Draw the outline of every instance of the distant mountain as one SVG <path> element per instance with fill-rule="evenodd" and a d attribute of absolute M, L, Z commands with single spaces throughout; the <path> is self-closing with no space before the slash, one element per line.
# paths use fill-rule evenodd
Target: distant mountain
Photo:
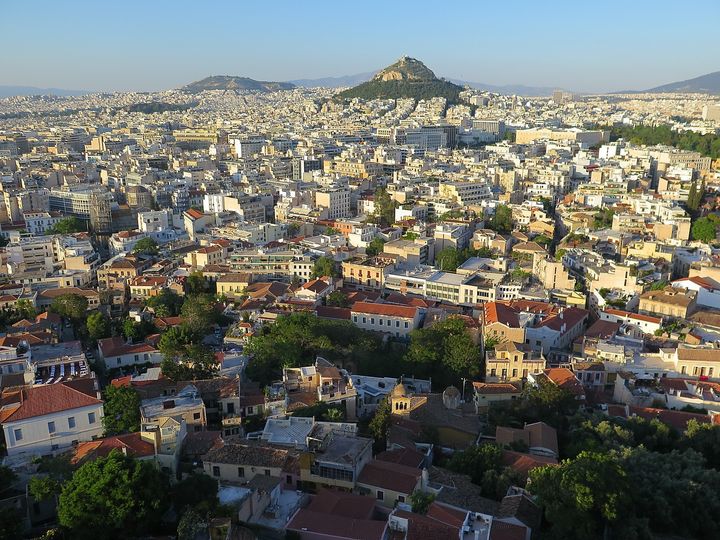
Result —
<path fill-rule="evenodd" d="M 246 91 L 271 92 L 281 90 L 291 90 L 297 87 L 293 84 L 288 82 L 280 82 L 258 81 L 246 77 L 228 76 L 211 76 L 198 81 L 194 82 L 182 87 L 181 90 L 190 93 L 198 93 L 207 90 Z"/>
<path fill-rule="evenodd" d="M 93 93 L 92 91 L 82 90 L 71 90 L 55 88 L 43 88 L 27 86 L 0 85 L 0 98 L 16 96 L 46 95 L 65 96 L 78 96 Z"/>
<path fill-rule="evenodd" d="M 337 98 L 390 99 L 406 98 L 421 99 L 428 99 L 434 97 L 444 97 L 450 102 L 457 102 L 462 87 L 448 81 L 437 78 L 433 72 L 419 60 L 405 56 L 396 62 L 380 71 L 370 80 L 337 94 Z"/>
<path fill-rule="evenodd" d="M 377 72 L 376 71 L 352 75 L 348 75 L 337 77 L 330 77 L 314 79 L 303 79 L 288 81 L 291 83 L 301 87 L 312 88 L 318 87 L 333 88 L 337 88 L 354 86 L 370 80 Z"/>
<path fill-rule="evenodd" d="M 695 78 L 663 85 L 644 91 L 650 93 L 699 93 L 720 94 L 720 70 L 712 73 L 706 74 Z"/>

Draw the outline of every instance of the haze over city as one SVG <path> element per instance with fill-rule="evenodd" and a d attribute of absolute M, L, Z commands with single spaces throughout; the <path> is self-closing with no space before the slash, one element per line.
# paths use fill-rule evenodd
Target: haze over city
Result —
<path fill-rule="evenodd" d="M 209 75 L 240 75 L 256 79 L 279 81 L 349 75 L 377 71 L 404 53 L 421 59 L 440 76 L 486 84 L 555 87 L 584 92 L 639 90 L 720 70 L 716 38 L 720 4 L 711 0 L 683 2 L 625 2 L 613 0 L 600 4 L 574 1 L 540 2 L 378 2 L 298 2 L 283 0 L 271 3 L 171 1 L 98 3 L 84 0 L 69 4 L 43 0 L 36 2 L 7 2 L 3 7 L 4 27 L 0 43 L 8 53 L 0 61 L 0 84 L 105 91 L 171 89 Z"/>

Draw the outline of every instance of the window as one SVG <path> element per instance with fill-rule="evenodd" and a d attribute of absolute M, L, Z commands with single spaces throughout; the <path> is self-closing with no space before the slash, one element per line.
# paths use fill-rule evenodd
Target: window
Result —
<path fill-rule="evenodd" d="M 512 377 L 515 378 L 517 377 L 517 369 L 513 369 L 512 372 Z"/>
<path fill-rule="evenodd" d="M 195 420 L 199 420 L 201 415 L 199 412 L 193 414 L 193 419 Z"/>
<path fill-rule="evenodd" d="M 397 499 L 399 501 L 397 502 L 404 503 L 405 501 L 405 496 L 401 495 L 399 495 Z"/>
<path fill-rule="evenodd" d="M 119 365 L 121 364 L 121 358 L 118 357 L 116 360 L 116 364 Z"/>
<path fill-rule="evenodd" d="M 23 438 L 22 429 L 15 429 L 14 432 L 15 441 L 21 441 Z"/>
<path fill-rule="evenodd" d="M 220 471 L 219 466 L 213 466 L 212 471 L 214 477 L 219 477 L 220 475 Z"/>
<path fill-rule="evenodd" d="M 292 476 L 290 475 L 286 475 L 286 484 L 292 484 Z"/>
<path fill-rule="evenodd" d="M 536 346 L 540 347 L 542 344 L 541 340 L 536 340 Z"/>
<path fill-rule="evenodd" d="M 68 425 L 69 429 L 72 429 L 76 427 L 75 418 L 73 417 L 69 417 L 68 420 Z"/>
<path fill-rule="evenodd" d="M 57 444 L 52 444 L 51 447 L 51 451 L 55 451 L 59 449 L 59 445 Z"/>
<path fill-rule="evenodd" d="M 249 415 L 253 415 L 254 413 L 254 407 L 252 406 L 248 406 L 247 409 L 247 414 Z"/>
<path fill-rule="evenodd" d="M 271 473 L 270 469 L 265 469 L 264 472 L 265 476 L 270 476 L 270 472 Z"/>
<path fill-rule="evenodd" d="M 88 423 L 90 424 L 94 424 L 96 421 L 96 416 L 94 412 L 90 412 L 89 414 L 88 412 Z"/>
<path fill-rule="evenodd" d="M 399 328 L 400 326 L 400 321 L 398 320 L 396 320 L 396 328 Z"/>
<path fill-rule="evenodd" d="M 371 324 L 374 325 L 375 323 L 375 318 L 373 318 L 375 317 L 371 318 Z"/>
<path fill-rule="evenodd" d="M 492 368 L 490 372 L 490 376 L 493 377 L 497 376 L 496 375 L 496 369 L 494 368 Z"/>
<path fill-rule="evenodd" d="M 230 414 L 234 414 L 235 412 L 235 404 L 233 403 L 227 403 L 227 413 Z"/>
<path fill-rule="evenodd" d="M 379 325 L 382 326 L 383 324 L 383 319 L 379 319 Z"/>
<path fill-rule="evenodd" d="M 409 323 L 406 321 L 405 320 L 404 326 L 406 329 L 409 328 Z"/>
<path fill-rule="evenodd" d="M 245 477 L 245 472 L 244 467 L 238 467 L 238 477 L 243 478 Z"/>
<path fill-rule="evenodd" d="M 52 434 L 56 432 L 56 428 L 54 420 L 50 422 L 48 422 L 48 431 L 51 435 Z"/>
<path fill-rule="evenodd" d="M 376 495 L 376 499 L 381 501 L 384 500 L 384 492 L 381 490 L 377 490 Z"/>
<path fill-rule="evenodd" d="M 135 354 L 137 355 L 134 355 L 134 360 L 136 364 L 139 360 L 139 355 Z"/>

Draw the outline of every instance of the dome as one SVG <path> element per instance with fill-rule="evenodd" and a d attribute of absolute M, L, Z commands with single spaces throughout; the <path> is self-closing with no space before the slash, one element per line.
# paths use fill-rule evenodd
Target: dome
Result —
<path fill-rule="evenodd" d="M 403 383 L 398 383 L 394 388 L 391 393 L 392 398 L 393 397 L 403 397 L 407 396 L 407 391 Z"/>
<path fill-rule="evenodd" d="M 449 409 L 456 409 L 460 404 L 461 395 L 459 390 L 455 387 L 451 385 L 452 386 L 447 387 L 443 393 L 442 396 L 444 406 Z"/>

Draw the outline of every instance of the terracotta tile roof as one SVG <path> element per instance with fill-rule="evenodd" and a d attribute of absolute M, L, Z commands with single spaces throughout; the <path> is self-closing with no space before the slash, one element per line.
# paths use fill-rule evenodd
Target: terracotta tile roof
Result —
<path fill-rule="evenodd" d="M 711 419 L 708 415 L 663 409 L 634 407 L 629 405 L 629 411 L 631 415 L 636 415 L 647 420 L 658 419 L 663 423 L 674 428 L 680 432 L 685 431 L 688 422 L 693 419 L 701 423 L 710 423 Z"/>
<path fill-rule="evenodd" d="M 429 507 L 426 514 L 427 516 L 440 522 L 453 527 L 460 528 L 464 523 L 468 512 L 466 511 L 451 507 L 434 501 Z"/>
<path fill-rule="evenodd" d="M 362 302 L 355 302 L 350 310 L 354 313 L 357 313 L 393 317 L 406 318 L 411 319 L 416 316 L 418 308 L 414 307 Z"/>
<path fill-rule="evenodd" d="M 527 528 L 523 526 L 502 521 L 495 519 L 492 523 L 488 540 L 525 540 L 528 536 Z"/>
<path fill-rule="evenodd" d="M 563 333 L 568 332 L 576 326 L 584 321 L 589 315 L 589 311 L 580 308 L 570 307 L 553 316 L 549 316 L 536 325 L 538 327 L 545 327 Z M 563 332 L 563 326 L 564 325 L 565 331 Z"/>
<path fill-rule="evenodd" d="M 566 368 L 548 368 L 543 371 L 546 377 L 557 386 L 570 392 L 576 395 L 582 395 L 584 392 L 582 385 L 571 370 Z"/>
<path fill-rule="evenodd" d="M 192 208 L 191 208 L 186 211 L 183 213 L 192 219 L 195 220 L 202 218 L 204 215 L 204 213 L 199 211 L 199 210 Z"/>
<path fill-rule="evenodd" d="M 509 467 L 523 475 L 524 478 L 527 479 L 529 472 L 535 468 L 547 465 L 553 465 L 558 463 L 556 458 L 545 456 L 541 456 L 508 450 L 502 450 L 501 462 L 503 466 Z"/>
<path fill-rule="evenodd" d="M 101 457 L 106 457 L 112 450 L 117 449 L 123 450 L 133 457 L 138 458 L 154 456 L 155 452 L 153 444 L 147 441 L 142 439 L 140 433 L 130 433 L 122 435 L 108 437 L 91 441 L 83 442 L 78 443 L 71 459 L 71 463 L 76 464 L 87 459 L 95 459 Z"/>
<path fill-rule="evenodd" d="M 402 510 L 396 510 L 395 514 L 399 517 L 407 520 L 408 524 L 408 530 L 403 540 L 428 540 L 456 538 L 459 536 L 459 527 L 455 527 L 444 523 L 426 515 L 422 515 L 409 512 Z"/>
<path fill-rule="evenodd" d="M 155 352 L 158 351 L 156 347 L 146 342 L 134 344 L 128 344 L 121 336 L 114 336 L 114 337 L 102 339 L 98 341 L 98 346 L 104 358 L 132 354 Z"/>
<path fill-rule="evenodd" d="M 409 467 L 419 468 L 424 463 L 425 455 L 411 448 L 401 448 L 399 449 L 387 450 L 380 453 L 375 456 L 375 460 L 385 461 L 390 463 L 394 463 Z"/>
<path fill-rule="evenodd" d="M 708 362 L 716 362 L 720 361 L 720 349 L 707 348 L 678 347 L 677 352 L 678 360 L 685 361 Z"/>
<path fill-rule="evenodd" d="M 593 338 L 608 339 L 616 334 L 621 327 L 620 323 L 599 319 L 594 323 L 584 332 L 584 336 L 588 338 Z"/>
<path fill-rule="evenodd" d="M 72 385 L 66 381 L 61 383 L 45 385 L 4 392 L 2 396 L 2 408 L 0 412 L 0 423 L 13 422 L 42 416 L 62 411 L 70 410 L 95 405 L 102 405 L 102 401 L 94 395 L 90 395 L 81 390 L 81 385 Z"/>
<path fill-rule="evenodd" d="M 712 291 L 719 289 L 720 287 L 712 278 L 706 277 L 695 276 L 678 279 L 671 282 L 674 283 L 679 283 L 685 281 L 689 281 L 699 286 Z"/>
<path fill-rule="evenodd" d="M 315 311 L 317 316 L 321 318 L 347 320 L 349 321 L 351 318 L 351 308 L 343 308 L 331 306 L 317 306 Z"/>
<path fill-rule="evenodd" d="M 507 393 L 516 394 L 520 394 L 521 392 L 520 388 L 510 383 L 493 383 L 473 382 L 473 389 L 479 394 L 509 394 Z"/>
<path fill-rule="evenodd" d="M 358 483 L 374 487 L 375 488 L 385 489 L 401 493 L 408 494 L 412 493 L 417 485 L 421 475 L 420 469 L 406 466 L 381 460 L 373 460 L 366 464 L 363 468 L 357 480 Z"/>
<path fill-rule="evenodd" d="M 614 309 L 609 308 L 604 310 L 605 313 L 619 317 L 623 318 L 627 318 L 634 319 L 646 322 L 661 324 L 662 320 L 661 318 L 640 314 Z"/>

